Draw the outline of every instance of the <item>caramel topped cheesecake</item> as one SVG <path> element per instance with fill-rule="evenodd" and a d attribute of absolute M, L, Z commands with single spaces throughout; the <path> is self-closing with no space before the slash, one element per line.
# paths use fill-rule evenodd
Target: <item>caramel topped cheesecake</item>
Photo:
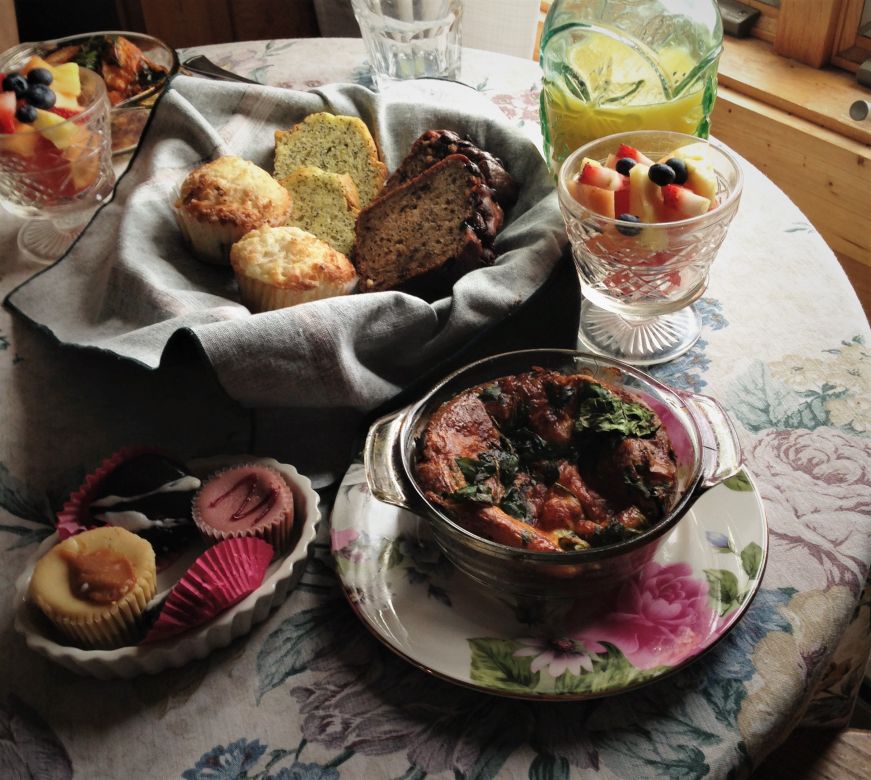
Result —
<path fill-rule="evenodd" d="M 148 542 L 123 528 L 106 526 L 89 530 L 67 539 L 49 550 L 36 564 L 29 587 L 29 597 L 61 632 L 83 647 L 109 649 L 138 641 L 140 617 L 156 590 L 156 571 L 154 550 Z"/>

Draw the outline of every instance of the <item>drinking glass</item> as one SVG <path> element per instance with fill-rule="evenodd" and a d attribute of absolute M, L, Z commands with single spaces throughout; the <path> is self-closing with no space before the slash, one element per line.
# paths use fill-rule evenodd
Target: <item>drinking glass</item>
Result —
<path fill-rule="evenodd" d="M 686 144 L 700 143 L 697 137 L 666 131 L 641 131 L 611 135 L 583 146 L 565 159 L 558 177 L 558 196 L 583 294 L 578 347 L 637 365 L 648 365 L 668 361 L 688 351 L 699 337 L 702 323 L 691 304 L 703 295 L 707 286 L 710 268 L 738 207 L 743 181 L 740 167 L 734 156 L 720 144 L 709 142 L 708 159 L 713 163 L 717 181 L 716 205 L 706 213 L 677 221 L 638 223 L 602 216 L 574 199 L 570 184 L 581 171 L 585 157 L 602 163 L 624 143 L 658 161 Z"/>
<path fill-rule="evenodd" d="M 0 134 L 0 203 L 13 214 L 30 218 L 18 232 L 18 247 L 27 256 L 42 263 L 57 260 L 76 238 L 96 207 L 111 196 L 114 178 L 111 156 L 110 106 L 102 77 L 87 69 L 78 67 L 82 90 L 78 100 L 81 112 L 47 128 L 39 129 L 20 123 L 14 133 Z M 11 72 L 23 63 L 8 60 L 0 66 L 0 72 Z"/>
<path fill-rule="evenodd" d="M 352 0 L 354 14 L 359 24 L 373 72 L 376 87 L 381 91 L 393 81 L 425 77 L 458 79 L 461 66 L 461 24 L 463 7 L 461 0 Z"/>

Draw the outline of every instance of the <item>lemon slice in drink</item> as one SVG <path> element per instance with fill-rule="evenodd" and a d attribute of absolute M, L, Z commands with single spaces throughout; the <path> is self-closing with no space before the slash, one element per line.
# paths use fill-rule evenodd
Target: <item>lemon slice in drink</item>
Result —
<path fill-rule="evenodd" d="M 589 102 L 606 107 L 616 107 L 626 105 L 646 105 L 660 103 L 673 97 L 672 90 L 696 64 L 686 48 L 667 47 L 657 53 L 639 41 L 627 42 L 600 32 L 588 32 L 569 49 L 566 61 L 589 94 Z"/>

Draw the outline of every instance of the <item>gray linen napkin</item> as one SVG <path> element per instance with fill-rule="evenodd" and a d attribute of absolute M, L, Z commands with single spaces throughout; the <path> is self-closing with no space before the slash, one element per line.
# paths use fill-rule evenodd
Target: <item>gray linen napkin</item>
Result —
<path fill-rule="evenodd" d="M 559 259 L 566 240 L 551 178 L 537 149 L 476 91 L 459 84 L 429 80 L 401 85 L 386 95 L 352 84 L 334 85 L 308 92 L 207 81 L 179 75 L 156 108 L 139 152 L 116 186 L 115 198 L 98 213 L 67 256 L 11 293 L 6 303 L 65 344 L 99 349 L 154 369 L 167 358 L 169 341 L 192 339 L 199 345 L 226 392 L 241 404 L 267 412 L 278 455 L 310 473 L 320 484 L 336 477 L 346 464 L 355 424 L 423 372 L 446 358 L 522 304 L 544 282 Z M 456 284 L 452 296 L 431 304 L 399 292 L 357 294 L 254 315 L 241 305 L 231 270 L 204 265 L 190 254 L 176 226 L 171 206 L 179 183 L 194 166 L 223 154 L 237 154 L 271 171 L 275 129 L 286 129 L 310 112 L 321 111 L 361 116 L 371 129 L 389 170 L 394 170 L 421 131 L 445 127 L 466 133 L 501 159 L 521 186 L 520 197 L 497 240 L 498 264 L 468 274 Z"/>

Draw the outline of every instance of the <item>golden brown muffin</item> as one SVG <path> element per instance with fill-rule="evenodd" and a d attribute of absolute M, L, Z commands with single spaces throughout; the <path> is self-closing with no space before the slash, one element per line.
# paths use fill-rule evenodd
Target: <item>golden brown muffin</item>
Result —
<path fill-rule="evenodd" d="M 348 258 L 312 234 L 294 226 L 272 227 L 266 226 L 250 232 L 231 247 L 231 263 L 238 282 L 243 303 L 252 311 L 259 312 L 278 309 L 306 302 L 350 293 L 355 289 L 357 281 L 356 271 Z"/>
<path fill-rule="evenodd" d="M 290 194 L 264 170 L 250 162 L 234 156 L 224 156 L 203 165 L 191 172 L 184 181 L 175 204 L 175 212 L 179 226 L 198 257 L 207 262 L 217 264 L 229 264 L 229 247 L 252 229 L 265 225 L 283 225 L 286 221 L 292 205 Z"/>
<path fill-rule="evenodd" d="M 140 617 L 156 590 L 155 552 L 147 541 L 123 528 L 108 526 L 85 531 L 54 546 L 36 563 L 29 587 L 29 597 L 58 629 L 83 647 L 109 649 L 138 641 Z"/>
<path fill-rule="evenodd" d="M 372 201 L 382 188 L 387 174 L 386 166 L 379 160 L 377 147 L 365 123 L 357 117 L 337 115 L 322 112 L 310 115 L 289 130 L 275 132 L 275 155 L 274 174 L 277 179 L 282 179 L 298 167 L 309 165 L 340 174 L 348 174 L 357 188 L 361 207 Z"/>

